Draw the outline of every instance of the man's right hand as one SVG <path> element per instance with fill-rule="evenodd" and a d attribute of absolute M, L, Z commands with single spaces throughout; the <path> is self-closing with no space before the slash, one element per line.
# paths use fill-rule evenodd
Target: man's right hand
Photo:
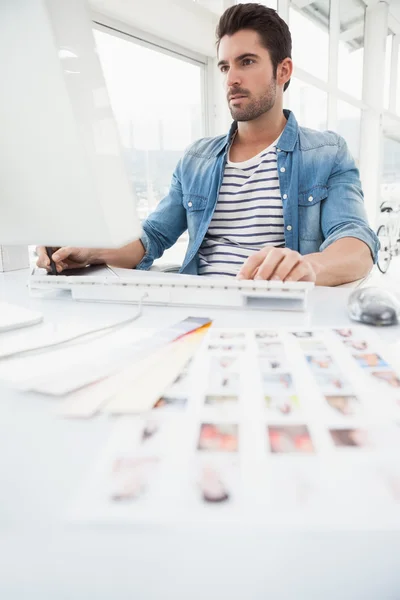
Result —
<path fill-rule="evenodd" d="M 62 272 L 63 270 L 83 267 L 93 262 L 91 259 L 91 250 L 86 248 L 64 247 L 59 248 L 53 248 L 54 252 L 52 258 L 56 266 L 57 272 Z M 45 246 L 37 246 L 36 251 L 38 256 L 37 265 L 39 267 L 44 268 L 51 273 L 50 262 Z"/>

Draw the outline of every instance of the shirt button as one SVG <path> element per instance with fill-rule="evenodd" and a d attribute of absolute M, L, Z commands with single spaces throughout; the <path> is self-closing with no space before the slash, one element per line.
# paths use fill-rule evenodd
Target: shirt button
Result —
<path fill-rule="evenodd" d="M 192 207 L 193 206 L 192 202 L 188 202 L 188 207 Z"/>
<path fill-rule="evenodd" d="M 281 167 L 280 170 L 280 172 L 283 172 L 281 173 L 285 172 L 285 168 L 283 167 Z"/>
<path fill-rule="evenodd" d="M 312 202 L 313 200 L 313 196 L 309 196 L 308 199 L 309 202 Z"/>
<path fill-rule="evenodd" d="M 290 225 L 289 225 L 285 228 L 289 231 L 293 230 L 292 229 L 292 226 Z"/>
<path fill-rule="evenodd" d="M 286 195 L 288 194 L 283 194 L 282 198 L 285 200 L 286 200 L 288 196 Z"/>
<path fill-rule="evenodd" d="M 282 150 L 279 148 L 277 148 L 277 152 L 280 152 Z"/>

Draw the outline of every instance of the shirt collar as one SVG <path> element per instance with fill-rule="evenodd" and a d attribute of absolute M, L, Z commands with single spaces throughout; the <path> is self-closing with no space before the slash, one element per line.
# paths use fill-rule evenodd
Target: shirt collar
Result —
<path fill-rule="evenodd" d="M 279 149 L 288 152 L 293 152 L 298 136 L 298 131 L 299 129 L 297 121 L 292 111 L 285 109 L 283 111 L 286 118 L 287 122 L 283 131 L 280 137 L 278 145 Z M 231 143 L 233 137 L 237 130 L 237 123 L 238 122 L 234 121 L 231 126 L 228 134 L 225 139 L 225 147 L 227 148 Z"/>

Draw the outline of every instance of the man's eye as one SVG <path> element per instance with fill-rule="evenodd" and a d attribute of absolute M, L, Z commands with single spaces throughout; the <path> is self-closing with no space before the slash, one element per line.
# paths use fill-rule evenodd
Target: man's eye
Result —
<path fill-rule="evenodd" d="M 242 60 L 244 66 L 249 65 L 254 63 L 254 60 L 249 58 Z"/>
<path fill-rule="evenodd" d="M 228 68 L 226 65 L 225 66 L 221 66 L 220 69 L 221 73 L 223 73 L 227 72 Z"/>

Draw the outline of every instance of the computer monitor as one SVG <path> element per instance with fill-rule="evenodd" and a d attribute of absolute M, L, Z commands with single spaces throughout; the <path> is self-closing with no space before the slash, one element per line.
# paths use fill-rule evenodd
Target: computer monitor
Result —
<path fill-rule="evenodd" d="M 118 247 L 139 238 L 141 230 L 136 210 L 134 195 L 123 160 L 122 150 L 93 36 L 89 11 L 85 0 L 0 0 L 0 244 L 36 244 L 52 246 Z"/>

